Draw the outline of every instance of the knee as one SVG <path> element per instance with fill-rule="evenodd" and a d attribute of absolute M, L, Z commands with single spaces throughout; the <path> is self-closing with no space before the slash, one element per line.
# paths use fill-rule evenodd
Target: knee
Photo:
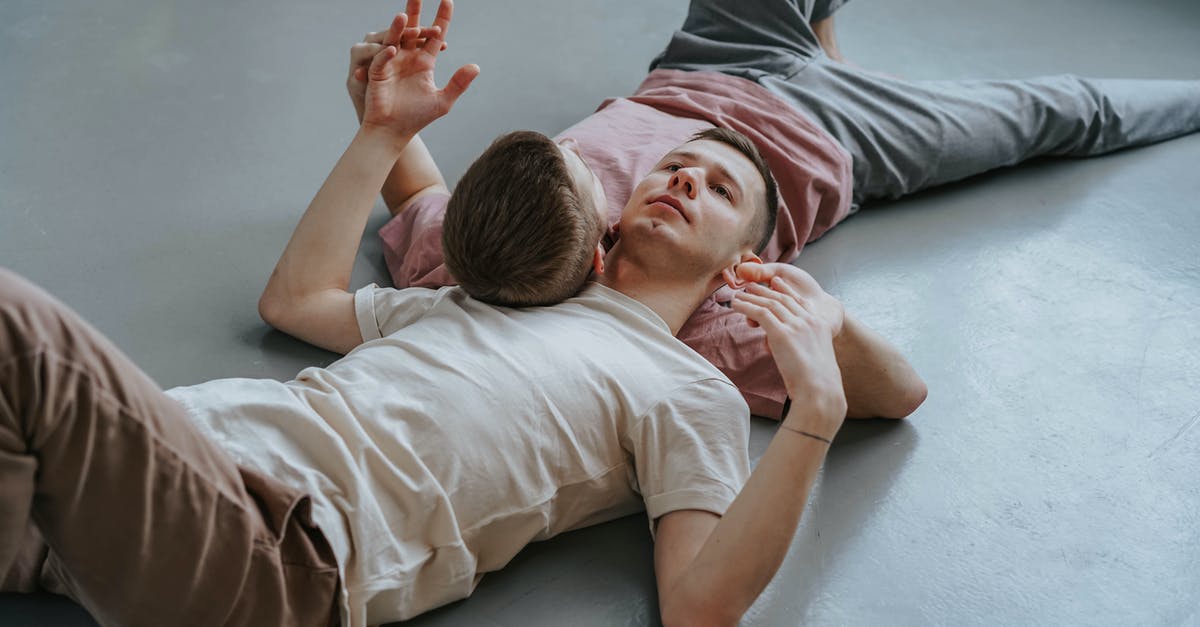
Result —
<path fill-rule="evenodd" d="M 0 268 L 0 356 L 15 354 L 42 342 L 49 331 L 59 327 L 63 306 L 43 290 L 14 272 L 5 268 Z"/>
<path fill-rule="evenodd" d="M 36 286 L 16 273 L 4 267 L 0 267 L 0 307 L 8 309 L 33 305 L 49 299 L 48 295 Z"/>

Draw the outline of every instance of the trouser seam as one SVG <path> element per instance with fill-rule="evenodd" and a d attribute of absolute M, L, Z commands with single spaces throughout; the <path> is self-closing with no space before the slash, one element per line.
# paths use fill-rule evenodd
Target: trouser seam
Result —
<path fill-rule="evenodd" d="M 91 390 L 97 394 L 97 401 L 109 403 L 121 415 L 129 419 L 151 438 L 157 450 L 162 450 L 169 454 L 171 462 L 184 469 L 190 474 L 201 479 L 208 485 L 223 499 L 229 502 L 242 511 L 253 514 L 235 496 L 227 494 L 225 490 L 218 486 L 213 486 L 203 474 L 191 466 L 174 447 L 146 426 L 136 412 L 111 394 L 105 387 L 101 385 L 87 369 L 56 351 L 47 342 L 42 344 L 0 365 L 0 372 L 15 365 L 19 360 L 33 357 L 40 353 L 49 359 L 57 360 L 61 366 L 68 368 L 83 379 Z"/>

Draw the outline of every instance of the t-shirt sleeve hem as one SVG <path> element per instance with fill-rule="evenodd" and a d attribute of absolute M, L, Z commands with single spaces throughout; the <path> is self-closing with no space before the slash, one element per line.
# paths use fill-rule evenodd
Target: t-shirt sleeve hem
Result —
<path fill-rule="evenodd" d="M 371 341 L 382 337 L 375 311 L 375 292 L 377 285 L 373 283 L 356 291 L 354 299 L 356 317 L 361 337 L 363 342 Z"/>
<path fill-rule="evenodd" d="M 698 510 L 710 512 L 722 517 L 738 493 L 730 487 L 718 484 L 711 484 L 705 488 L 686 488 L 644 498 L 652 538 L 655 537 L 657 519 L 671 512 L 683 510 Z"/>

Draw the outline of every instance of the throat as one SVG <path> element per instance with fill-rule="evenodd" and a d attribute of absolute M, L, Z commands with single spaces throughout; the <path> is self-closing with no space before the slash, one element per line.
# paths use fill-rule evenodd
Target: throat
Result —
<path fill-rule="evenodd" d="M 695 279 L 691 280 L 664 276 L 621 256 L 615 246 L 605 259 L 605 272 L 597 278 L 598 282 L 642 303 L 661 317 L 667 324 L 673 336 L 677 334 L 691 314 L 716 287 L 710 285 L 711 281 Z"/>

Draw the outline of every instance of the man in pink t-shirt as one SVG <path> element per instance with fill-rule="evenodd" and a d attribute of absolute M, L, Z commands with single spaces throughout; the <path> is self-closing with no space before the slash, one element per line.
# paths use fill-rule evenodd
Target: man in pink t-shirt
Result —
<path fill-rule="evenodd" d="M 745 0 L 732 12 L 728 0 L 692 0 L 685 23 L 651 65 L 652 71 L 631 97 L 606 100 L 595 113 L 561 133 L 555 140 L 572 149 L 602 182 L 609 224 L 616 224 L 633 188 L 663 155 L 698 131 L 720 125 L 749 136 L 766 159 L 779 183 L 780 208 L 775 235 L 760 255 L 764 261 L 792 262 L 804 246 L 872 200 L 892 198 L 1042 155 L 1091 156 L 1200 130 L 1200 81 L 1114 81 L 1062 76 L 1000 81 L 908 81 L 844 64 L 833 37 L 833 15 L 844 0 Z M 393 173 L 430 183 L 422 188 L 391 184 L 382 191 L 394 218 L 380 230 L 387 264 L 396 287 L 454 285 L 441 259 L 441 218 L 449 193 L 427 151 L 417 143 Z M 721 369 L 737 385 L 755 414 L 779 419 L 789 402 L 761 333 L 728 308 L 730 290 L 719 290 L 695 312 L 677 336 Z M 924 399 L 925 388 L 906 361 L 888 344 L 854 321 L 840 354 L 853 416 L 905 417 Z M 610 246 L 618 234 L 610 230 L 605 242 Z"/>

